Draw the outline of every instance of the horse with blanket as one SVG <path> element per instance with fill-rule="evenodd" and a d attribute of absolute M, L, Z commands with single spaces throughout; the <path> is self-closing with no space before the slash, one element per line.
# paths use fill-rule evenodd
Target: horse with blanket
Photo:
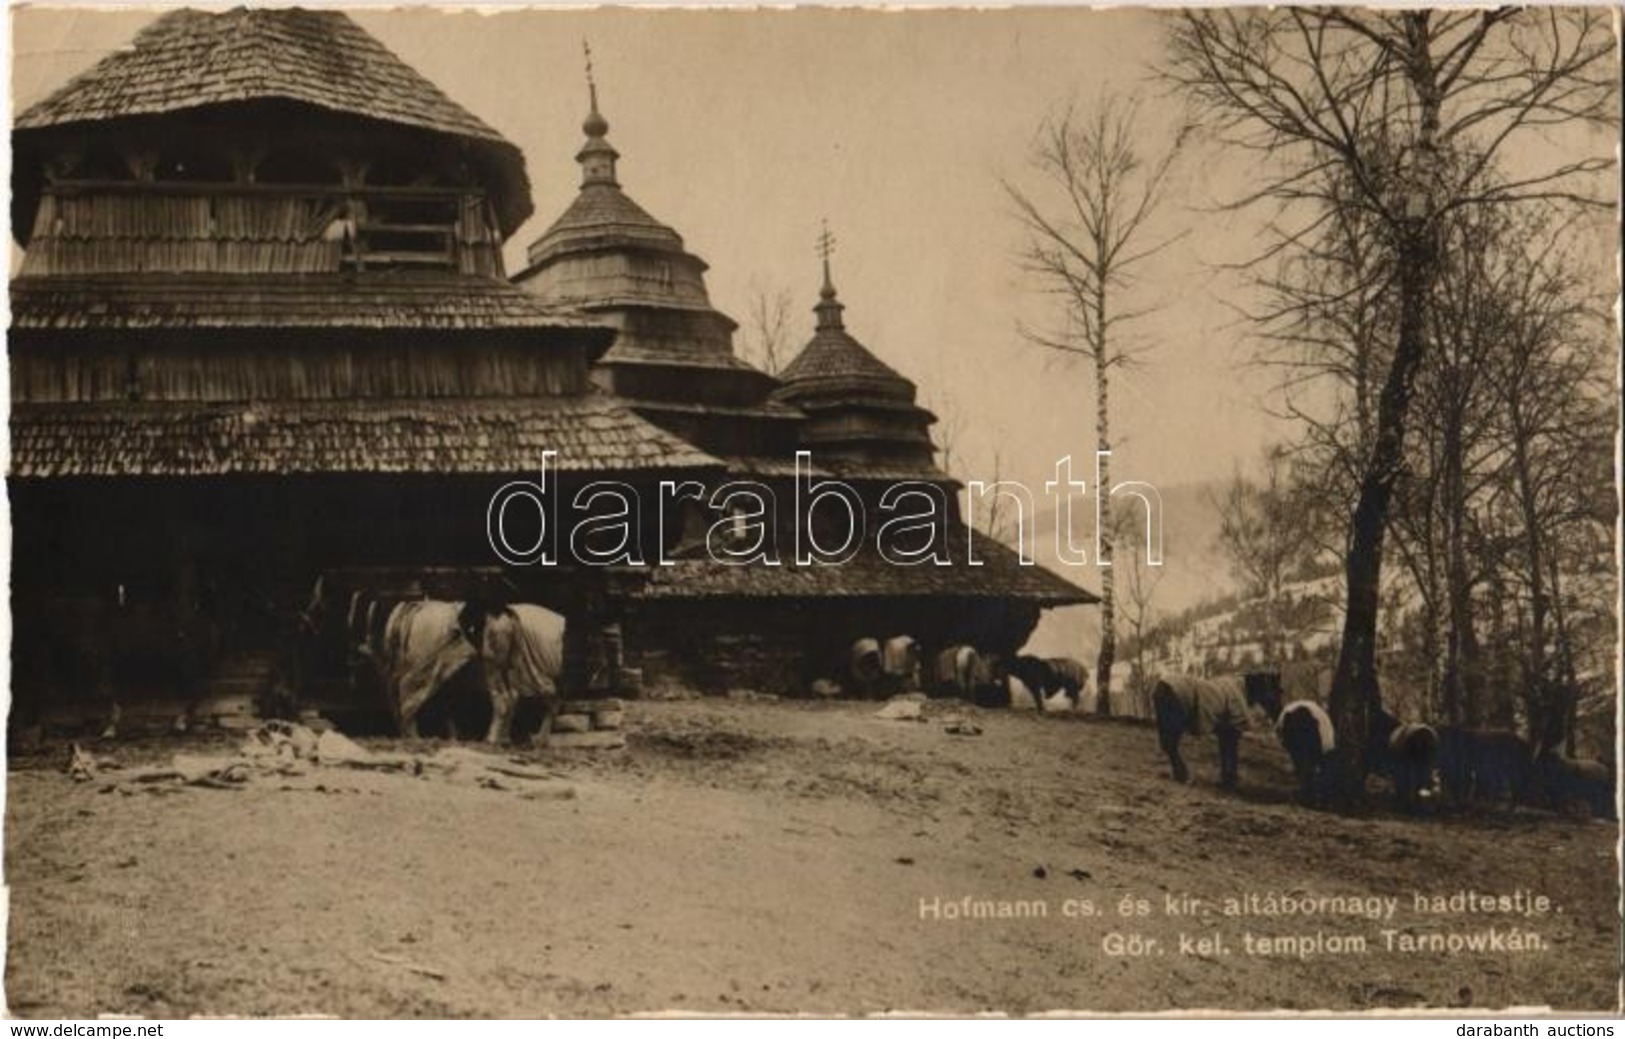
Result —
<path fill-rule="evenodd" d="M 511 739 L 514 717 L 522 700 L 535 698 L 543 711 L 537 741 L 546 744 L 557 705 L 563 667 L 565 618 L 537 605 L 472 602 L 449 602 L 424 599 L 395 603 L 381 625 L 367 624 L 361 634 L 360 652 L 371 661 L 402 735 L 416 737 L 420 714 L 461 675 L 472 675 L 490 699 L 490 720 L 485 739 L 494 745 Z"/>
<path fill-rule="evenodd" d="M 1005 677 L 1010 706 L 1015 707 L 1024 693 L 1032 699 L 1037 710 L 1077 710 L 1088 679 L 1087 670 L 1080 662 L 1069 658 L 1043 658 L 1022 654 L 1000 665 L 1000 669 Z M 1020 686 L 1010 683 L 1013 678 Z"/>
<path fill-rule="evenodd" d="M 921 654 L 918 642 L 909 635 L 897 635 L 883 641 L 873 637 L 860 638 L 853 643 L 848 652 L 848 672 L 853 689 L 863 695 L 893 695 L 918 689 L 920 684 Z"/>
<path fill-rule="evenodd" d="M 1219 743 L 1220 785 L 1229 789 L 1237 785 L 1240 733 L 1249 726 L 1252 707 L 1258 707 L 1273 721 L 1281 711 L 1281 691 L 1278 676 L 1265 672 L 1211 680 L 1187 674 L 1161 675 L 1153 685 L 1152 698 L 1161 749 L 1168 756 L 1174 780 L 1188 783 L 1191 776 L 1179 750 L 1183 736 L 1213 734 Z"/>
<path fill-rule="evenodd" d="M 1327 800 L 1331 757 L 1336 748 L 1335 731 L 1328 712 L 1317 702 L 1310 700 L 1297 700 L 1283 708 L 1276 723 L 1277 735 L 1292 762 L 1295 776 L 1298 782 L 1300 802 L 1307 805 L 1321 805 Z"/>
<path fill-rule="evenodd" d="M 971 702 L 989 706 L 1006 704 L 996 702 L 1008 695 L 994 655 L 982 652 L 968 644 L 955 644 L 942 649 L 934 656 L 929 693 L 938 697 L 955 697 Z"/>
<path fill-rule="evenodd" d="M 1427 791 L 1431 788 L 1440 742 L 1438 732 L 1427 724 L 1403 722 L 1378 706 L 1371 714 L 1367 750 L 1368 770 L 1389 776 L 1400 810 L 1413 813 L 1419 811 Z"/>

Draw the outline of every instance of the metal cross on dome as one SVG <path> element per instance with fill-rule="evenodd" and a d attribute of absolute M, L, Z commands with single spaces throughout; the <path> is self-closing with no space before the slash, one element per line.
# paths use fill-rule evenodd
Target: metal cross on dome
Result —
<path fill-rule="evenodd" d="M 826 218 L 822 223 L 822 229 L 817 241 L 817 253 L 826 264 L 835 250 L 836 237 L 830 232 Z"/>

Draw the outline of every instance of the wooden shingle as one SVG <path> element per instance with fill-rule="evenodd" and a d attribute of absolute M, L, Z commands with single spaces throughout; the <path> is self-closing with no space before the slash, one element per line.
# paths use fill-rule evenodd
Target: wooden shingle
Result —
<path fill-rule="evenodd" d="M 555 452 L 554 472 L 711 468 L 721 462 L 651 425 L 611 398 L 587 396 L 444 401 L 268 401 L 232 404 L 125 402 L 72 405 L 15 405 L 12 410 L 12 477 L 29 478 L 348 473 L 394 474 L 540 473 L 545 451 Z"/>
<path fill-rule="evenodd" d="M 850 561 L 838 564 L 796 565 L 787 545 L 780 566 L 733 566 L 705 558 L 679 560 L 650 570 L 648 582 L 636 593 L 639 598 L 663 600 L 808 598 L 813 599 L 941 597 L 963 599 L 1020 599 L 1045 607 L 1097 603 L 1098 596 L 1042 567 L 1022 565 L 1016 553 L 999 542 L 959 525 L 950 532 L 950 565 L 898 566 L 882 557 L 869 543 Z M 969 566 L 966 553 L 967 536 L 981 565 Z"/>
<path fill-rule="evenodd" d="M 16 329 L 246 328 L 255 327 L 408 329 L 595 328 L 603 326 L 572 308 L 550 305 L 503 280 L 444 272 L 379 272 L 348 275 L 260 275 L 148 274 L 21 277 L 11 281 L 12 321 Z"/>

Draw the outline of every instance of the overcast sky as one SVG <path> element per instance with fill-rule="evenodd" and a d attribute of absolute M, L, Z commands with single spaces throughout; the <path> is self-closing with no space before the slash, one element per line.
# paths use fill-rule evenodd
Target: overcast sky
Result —
<path fill-rule="evenodd" d="M 810 336 L 820 274 L 813 245 L 824 217 L 839 240 L 833 267 L 851 332 L 917 383 L 928 406 L 961 416 L 958 449 L 971 477 L 990 476 L 991 450 L 999 444 L 1009 476 L 1040 484 L 1061 454 L 1089 457 L 1093 447 L 1091 376 L 1020 340 L 1017 322 L 1041 320 L 1047 303 L 1025 283 L 1016 261 L 1020 239 L 1000 179 L 1025 180 L 1033 135 L 1047 112 L 1072 98 L 1087 104 L 1106 91 L 1147 91 L 1144 146 L 1161 148 L 1176 108 L 1147 77 L 1160 52 L 1158 15 L 1146 12 L 1034 9 L 998 12 L 658 11 L 355 12 L 362 26 L 524 150 L 537 214 L 509 243 L 510 269 L 574 194 L 586 96 L 580 42 L 589 38 L 624 189 L 709 263 L 713 303 L 744 323 L 753 292 L 789 289 L 796 299 L 796 346 Z M 1218 215 L 1212 206 L 1256 174 L 1230 159 L 1192 155 L 1177 173 L 1155 235 L 1185 235 L 1148 270 L 1141 302 L 1164 304 L 1139 330 L 1150 350 L 1141 369 L 1118 378 L 1112 416 L 1119 435 L 1115 477 L 1168 485 L 1227 474 L 1284 432 L 1263 410 L 1273 376 L 1244 366 L 1253 349 L 1232 305 L 1241 298 L 1216 265 L 1245 257 L 1254 243 L 1251 216 Z M 151 13 L 15 10 L 13 101 L 24 107 L 132 36 Z M 1605 233 L 1597 255 L 1613 255 Z"/>

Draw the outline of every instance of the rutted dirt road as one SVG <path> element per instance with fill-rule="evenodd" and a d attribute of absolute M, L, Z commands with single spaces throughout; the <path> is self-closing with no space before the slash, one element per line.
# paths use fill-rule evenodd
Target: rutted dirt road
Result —
<path fill-rule="evenodd" d="M 524 755 L 564 776 L 527 798 L 523 779 L 494 790 L 437 778 L 334 769 L 295 785 L 259 778 L 234 791 L 158 784 L 129 795 L 64 776 L 65 750 L 11 762 L 4 859 L 11 900 L 5 989 L 12 1014 L 36 1018 L 94 1015 L 597 1016 L 668 1010 L 726 1012 L 1006 1011 L 1527 1006 L 1603 1010 L 1616 1008 L 1619 936 L 1615 824 L 1522 811 L 1463 818 L 1338 817 L 1293 806 L 1284 752 L 1262 736 L 1244 741 L 1240 794 L 1218 791 L 1212 741 L 1192 747 L 1193 786 L 1172 784 L 1150 730 L 1136 725 L 952 708 L 984 729 L 980 736 L 950 735 L 936 703 L 925 722 L 877 720 L 874 705 L 711 700 L 631 704 L 627 750 Z M 1223 918 L 1224 898 L 1270 895 L 1397 897 L 1390 920 L 1348 916 Z M 1546 896 L 1554 909 L 1540 916 L 1415 912 L 1412 895 L 1465 891 Z M 1385 947 L 1402 936 L 1481 932 L 1535 932 L 1540 947 L 1518 952 L 1398 952 Z M 1366 952 L 1248 955 L 1244 936 L 1313 936 L 1364 936 Z M 198 739 L 98 746 L 97 753 L 133 765 L 209 746 Z M 1157 939 L 1162 955 L 1109 956 L 1102 944 L 1110 933 Z M 985 906 L 1047 917 L 946 919 L 967 897 Z M 1168 917 L 1167 899 L 1199 898 L 1209 917 Z M 1179 952 L 1179 939 L 1217 934 L 1222 945 Z M 1149 916 L 1119 917 L 1123 896 L 1145 899 Z"/>

